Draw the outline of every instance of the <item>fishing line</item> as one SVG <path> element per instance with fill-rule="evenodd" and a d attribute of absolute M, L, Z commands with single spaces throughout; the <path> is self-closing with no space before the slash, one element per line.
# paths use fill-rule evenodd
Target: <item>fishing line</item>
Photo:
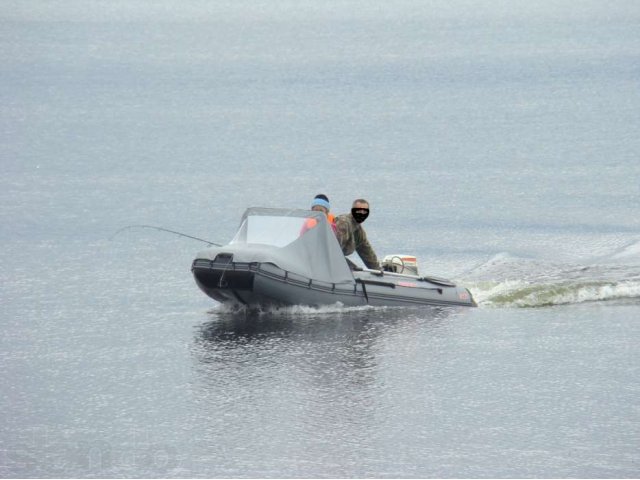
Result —
<path fill-rule="evenodd" d="M 122 228 L 115 232 L 109 240 L 112 240 L 120 233 L 126 230 L 134 228 L 148 228 L 170 233 L 184 237 L 192 239 L 203 242 L 209 245 L 222 246 L 222 245 L 214 242 L 179 232 L 162 227 L 150 225 L 145 225 L 138 224 L 134 225 L 129 225 Z"/>

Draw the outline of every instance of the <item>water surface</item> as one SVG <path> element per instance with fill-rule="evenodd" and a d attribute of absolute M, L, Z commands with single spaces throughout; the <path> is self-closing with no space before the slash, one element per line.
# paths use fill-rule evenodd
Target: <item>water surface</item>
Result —
<path fill-rule="evenodd" d="M 175 2 L 138 0 L 109 2 L 3 2 L 0 8 L 0 163 L 0 263 L 3 336 L 0 340 L 0 476 L 16 477 L 638 477 L 640 463 L 639 339 L 640 335 L 639 110 L 640 10 L 635 2 L 530 2 L 526 4 L 458 2 Z M 258 313 L 229 312 L 199 292 L 188 269 L 201 243 L 151 230 L 114 231 L 131 224 L 159 225 L 216 242 L 229 242 L 247 206 L 305 207 L 319 191 L 329 195 L 335 213 L 347 212 L 354 197 L 367 197 L 373 210 L 365 226 L 378 255 L 405 253 L 418 256 L 421 273 L 444 276 L 470 288 L 479 303 L 478 309 L 296 308 Z"/>

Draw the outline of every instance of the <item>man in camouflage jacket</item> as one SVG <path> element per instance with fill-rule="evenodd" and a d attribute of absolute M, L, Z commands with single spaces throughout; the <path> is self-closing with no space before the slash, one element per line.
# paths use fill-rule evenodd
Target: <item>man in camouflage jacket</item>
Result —
<path fill-rule="evenodd" d="M 369 205 L 367 201 L 363 199 L 358 199 L 353 202 L 351 213 L 340 215 L 336 218 L 336 232 L 339 243 L 345 256 L 349 255 L 356 251 L 366 266 L 371 269 L 381 269 L 376 255 L 367 238 L 366 233 L 361 224 L 367 217 L 369 213 Z"/>

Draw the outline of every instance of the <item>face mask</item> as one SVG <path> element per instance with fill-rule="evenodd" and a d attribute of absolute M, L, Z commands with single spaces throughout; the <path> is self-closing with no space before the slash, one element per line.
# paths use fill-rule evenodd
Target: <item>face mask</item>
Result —
<path fill-rule="evenodd" d="M 367 208 L 352 208 L 351 211 L 352 215 L 357 223 L 361 223 L 365 221 L 369 214 L 369 209 Z"/>

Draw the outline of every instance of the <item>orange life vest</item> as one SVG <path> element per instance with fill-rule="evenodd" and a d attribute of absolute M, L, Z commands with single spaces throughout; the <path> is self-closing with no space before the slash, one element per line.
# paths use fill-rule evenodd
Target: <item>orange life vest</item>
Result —
<path fill-rule="evenodd" d="M 307 218 L 301 229 L 300 234 L 301 235 L 305 233 L 316 226 L 318 222 L 315 218 Z M 331 213 L 327 213 L 327 219 L 334 233 L 337 231 L 335 223 L 335 216 Z"/>

